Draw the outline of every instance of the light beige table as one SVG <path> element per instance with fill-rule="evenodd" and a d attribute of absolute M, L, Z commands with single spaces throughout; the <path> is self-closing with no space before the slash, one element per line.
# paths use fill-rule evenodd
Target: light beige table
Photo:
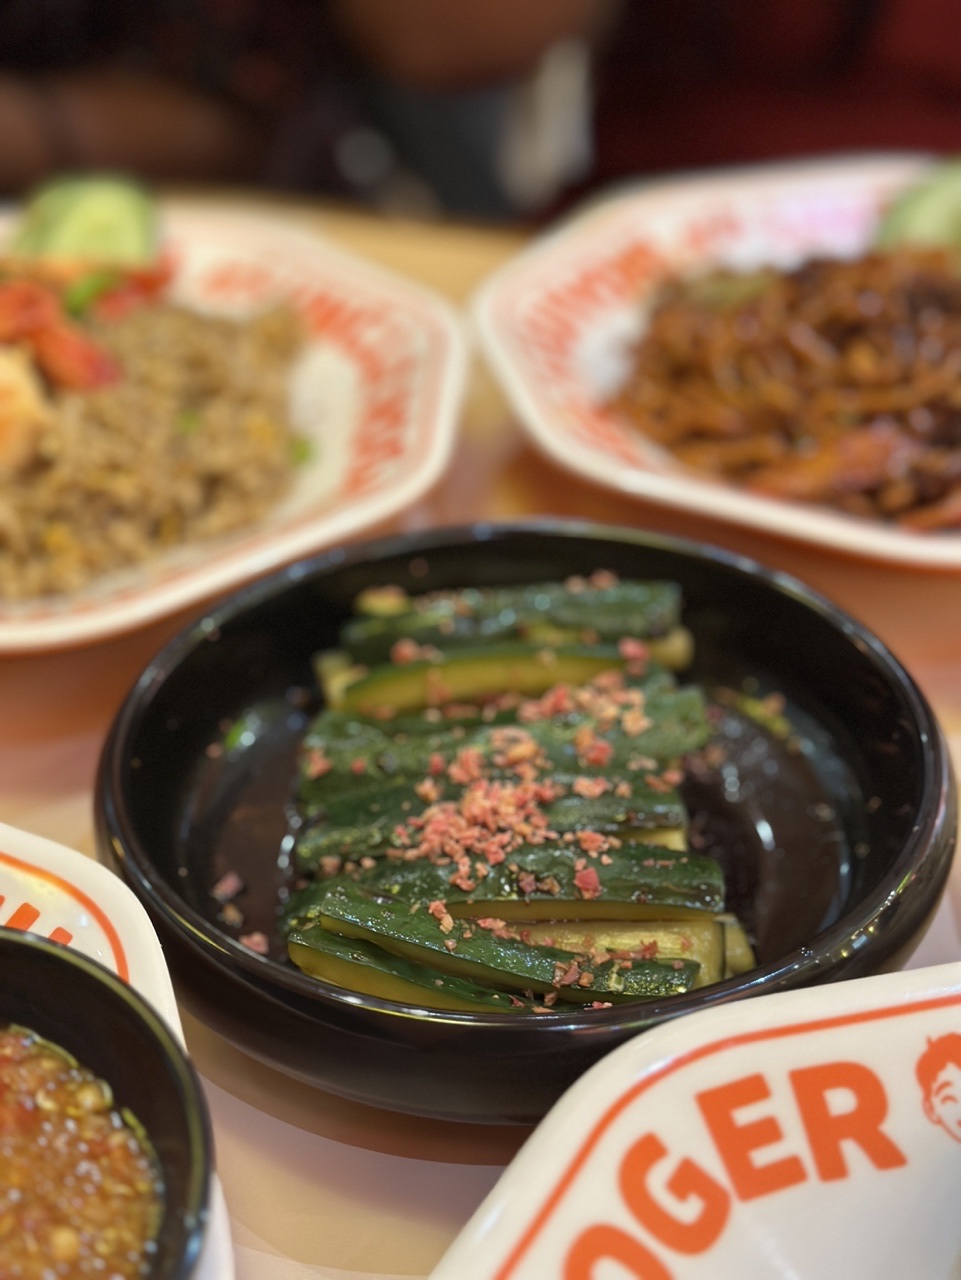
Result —
<path fill-rule="evenodd" d="M 188 1016 L 185 1027 L 190 1050 L 208 1088 L 240 1280 L 362 1280 L 426 1275 L 523 1141 L 524 1130 L 448 1125 L 375 1111 L 299 1085 L 244 1056 Z M 914 673 L 940 716 L 957 759 L 961 759 L 961 576 L 888 567 L 664 511 L 652 505 L 610 495 L 553 468 L 529 447 L 499 392 L 478 360 L 472 376 L 456 458 L 436 490 L 389 527 L 404 529 L 531 515 L 577 516 L 635 525 L 711 541 L 795 574 L 831 597 L 874 629 Z M 185 620 L 177 616 L 132 634 L 71 652 L 0 658 L 0 819 L 93 854 L 91 795 L 95 766 L 104 734 L 126 690 L 151 655 Z M 380 264 L 421 281 L 460 305 L 478 283 L 524 243 L 521 235 L 454 226 L 385 221 L 343 211 L 243 197 L 245 208 L 265 204 Z M 914 965 L 961 959 L 961 867 Z"/>

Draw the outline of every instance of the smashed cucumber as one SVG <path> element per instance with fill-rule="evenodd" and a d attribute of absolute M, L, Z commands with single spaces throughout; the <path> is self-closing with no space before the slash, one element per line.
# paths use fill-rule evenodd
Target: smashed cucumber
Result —
<path fill-rule="evenodd" d="M 341 885 L 327 891 L 317 920 L 322 928 L 346 938 L 368 941 L 397 956 L 491 988 L 546 994 L 556 992 L 558 999 L 581 1003 L 645 999 L 667 996 L 691 989 L 698 973 L 696 961 L 657 962 L 652 960 L 588 962 L 584 956 L 556 947 L 532 945 L 516 939 L 499 937 L 473 922 L 459 921 L 447 933 L 428 909 L 401 902 L 385 902 L 364 894 L 355 886 Z M 575 965 L 578 976 L 574 982 L 562 981 Z"/>
<path fill-rule="evenodd" d="M 615 723 L 602 729 L 587 717 L 572 717 L 564 722 L 545 720 L 523 726 L 524 739 L 537 745 L 539 759 L 558 786 L 569 788 L 577 778 L 594 776 L 625 783 L 632 799 L 666 784 L 648 782 L 650 774 L 705 744 L 710 733 L 703 694 L 697 688 L 685 687 L 653 695 L 644 706 L 645 723 L 631 733 Z M 483 759 L 486 777 L 507 780 L 516 778 L 516 762 L 501 760 L 506 746 L 502 727 L 456 728 L 427 735 L 391 735 L 387 723 L 329 724 L 322 712 L 304 738 L 298 799 L 304 812 L 315 811 L 329 797 L 342 795 L 345 789 L 367 788 L 372 781 L 406 779 L 414 783 L 432 772 L 436 778 L 440 764 L 448 768 L 466 748 L 476 749 Z M 604 740 L 602 754 L 595 759 L 585 758 L 581 735 L 585 728 Z"/>
<path fill-rule="evenodd" d="M 726 919 L 706 915 L 685 920 L 656 920 L 640 923 L 607 920 L 534 923 L 515 926 L 523 940 L 538 943 L 547 943 L 580 953 L 606 952 L 625 953 L 648 953 L 661 961 L 679 959 L 696 961 L 699 968 L 694 988 L 716 983 L 726 976 Z"/>
<path fill-rule="evenodd" d="M 601 586 L 585 583 L 575 593 L 564 583 L 544 583 L 511 587 L 468 589 L 411 597 L 392 588 L 367 590 L 356 601 L 357 616 L 345 624 L 339 639 L 355 663 L 371 664 L 385 661 L 397 640 L 409 640 L 446 649 L 463 645 L 529 638 L 577 643 L 588 632 L 594 640 L 607 641 L 625 636 L 661 639 L 680 626 L 680 590 L 674 582 L 616 582 Z"/>
<path fill-rule="evenodd" d="M 674 675 L 691 657 L 691 638 L 680 620 L 680 593 L 674 584 L 621 583 L 598 573 L 587 592 L 560 584 L 443 592 L 415 598 L 393 589 L 364 592 L 334 649 L 315 656 L 315 670 L 326 705 L 305 735 L 294 796 L 299 822 L 293 843 L 297 865 L 306 882 L 290 897 L 282 924 L 292 961 L 309 974 L 359 992 L 438 1009 L 543 1007 L 559 1000 L 591 1004 L 662 996 L 714 983 L 754 962 L 744 930 L 725 911 L 723 871 L 716 860 L 688 850 L 688 817 L 680 790 L 685 756 L 710 741 L 710 720 L 703 692 Z M 674 646 L 669 666 L 650 655 L 661 643 Z"/>
<path fill-rule="evenodd" d="M 494 916 L 508 920 L 634 919 L 685 918 L 724 910 L 724 877 L 715 859 L 648 845 L 626 845 L 595 858 L 588 858 L 578 849 L 555 842 L 514 851 L 468 890 L 451 883 L 454 868 L 421 859 L 407 862 L 392 856 L 378 859 L 371 866 L 337 878 L 335 884 L 350 880 L 376 896 L 414 904 L 443 900 L 454 917 Z M 332 882 L 321 880 L 298 891 L 291 900 L 295 911 L 307 911 L 323 899 Z"/>
<path fill-rule="evenodd" d="M 349 682 L 325 690 L 330 707 L 376 716 L 439 706 L 452 702 L 474 702 L 506 693 L 539 696 L 558 683 L 582 684 L 604 671 L 624 667 L 625 660 L 614 646 L 576 645 L 554 647 L 518 642 L 509 644 L 441 653 L 437 659 L 424 659 L 402 664 L 386 664 L 375 668 Z"/>
<path fill-rule="evenodd" d="M 512 1012 L 526 1003 L 518 997 L 477 985 L 469 980 L 404 960 L 369 942 L 359 939 L 347 939 L 322 927 L 318 922 L 309 922 L 300 930 L 292 930 L 288 936 L 289 956 L 301 970 L 309 975 L 356 992 L 406 1004 L 422 1005 L 442 1010 L 468 1012 Z"/>

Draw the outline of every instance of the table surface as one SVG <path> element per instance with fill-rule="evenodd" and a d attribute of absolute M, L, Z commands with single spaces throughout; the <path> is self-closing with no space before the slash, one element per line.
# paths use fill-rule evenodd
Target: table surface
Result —
<path fill-rule="evenodd" d="M 235 1249 L 238 1280 L 362 1280 L 426 1276 L 526 1137 L 525 1129 L 452 1125 L 386 1113 L 325 1095 L 254 1062 L 186 1015 L 187 1044 L 207 1087 Z M 875 563 L 678 513 L 601 490 L 553 467 L 528 445 L 502 394 L 479 359 L 474 360 L 454 462 L 432 493 L 379 532 L 539 515 L 580 517 L 680 534 L 715 543 L 796 575 L 843 606 L 877 633 L 913 673 L 940 716 L 956 761 L 961 759 L 961 587 L 957 573 L 919 570 Z M 177 615 L 133 633 L 73 651 L 0 657 L 0 820 L 93 855 L 92 786 L 100 745 L 123 696 L 149 658 L 185 619 Z M 246 208 L 265 208 L 322 233 L 361 256 L 421 282 L 458 305 L 466 304 L 477 285 L 526 242 L 521 232 L 389 220 L 293 201 L 270 201 L 244 194 L 235 198 Z M 961 958 L 961 867 L 957 868 L 936 920 L 911 965 L 934 964 Z"/>

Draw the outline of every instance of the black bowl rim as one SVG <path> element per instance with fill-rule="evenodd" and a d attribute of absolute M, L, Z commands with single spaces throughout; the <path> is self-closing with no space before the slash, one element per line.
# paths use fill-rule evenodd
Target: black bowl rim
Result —
<path fill-rule="evenodd" d="M 924 772 L 934 785 L 925 789 L 916 823 L 899 856 L 872 891 L 814 937 L 777 960 L 711 986 L 659 1000 L 638 1001 L 602 1009 L 555 1009 L 538 1014 L 536 1025 L 548 1029 L 636 1029 L 719 1002 L 829 977 L 824 958 L 847 953 L 857 938 L 869 939 L 951 821 L 954 776 L 950 756 L 937 718 L 915 680 L 881 639 L 836 603 L 792 575 L 735 552 L 685 538 L 590 521 L 540 518 L 503 522 L 484 521 L 399 534 L 325 550 L 284 567 L 213 603 L 167 642 L 144 669 L 119 709 L 101 752 L 95 795 L 95 817 L 102 848 L 109 848 L 132 887 L 192 949 L 256 991 L 260 998 L 305 999 L 319 1009 L 350 1009 L 509 1036 L 525 1019 L 505 1018 L 502 1014 L 440 1011 L 355 993 L 312 977 L 260 955 L 212 927 L 208 920 L 188 906 L 156 871 L 120 803 L 124 743 L 148 707 L 152 694 L 196 645 L 215 636 L 220 628 L 307 578 L 318 578 L 351 565 L 406 555 L 412 558 L 457 545 L 467 548 L 522 535 L 584 539 L 656 549 L 717 565 L 761 582 L 811 609 L 873 661 L 908 702 L 921 740 Z M 945 859 L 938 888 L 946 881 L 951 859 Z"/>
<path fill-rule="evenodd" d="M 174 1206 L 188 1224 L 180 1256 L 174 1259 L 175 1269 L 167 1272 L 172 1280 L 185 1280 L 194 1273 L 207 1237 L 211 1210 L 214 1157 L 212 1128 L 208 1108 L 197 1073 L 173 1030 L 162 1016 L 139 991 L 96 960 L 70 947 L 28 932 L 0 926 L 0 951 L 7 949 L 51 957 L 57 963 L 79 971 L 108 993 L 107 998 L 120 1004 L 144 1026 L 173 1074 L 183 1106 L 189 1134 L 190 1170 L 187 1195 Z"/>

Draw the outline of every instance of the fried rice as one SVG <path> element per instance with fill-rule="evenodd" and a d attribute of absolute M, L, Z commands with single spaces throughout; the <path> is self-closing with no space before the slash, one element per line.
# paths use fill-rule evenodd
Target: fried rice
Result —
<path fill-rule="evenodd" d="M 289 419 L 289 375 L 304 341 L 299 317 L 283 305 L 243 321 L 197 313 L 171 303 L 155 301 L 117 320 L 86 323 L 86 332 L 117 361 L 123 375 L 113 383 L 87 391 L 48 392 L 27 446 L 0 431 L 0 595 L 9 600 L 76 591 L 109 572 L 145 563 L 165 550 L 236 531 L 261 519 L 288 491 L 303 447 Z"/>

